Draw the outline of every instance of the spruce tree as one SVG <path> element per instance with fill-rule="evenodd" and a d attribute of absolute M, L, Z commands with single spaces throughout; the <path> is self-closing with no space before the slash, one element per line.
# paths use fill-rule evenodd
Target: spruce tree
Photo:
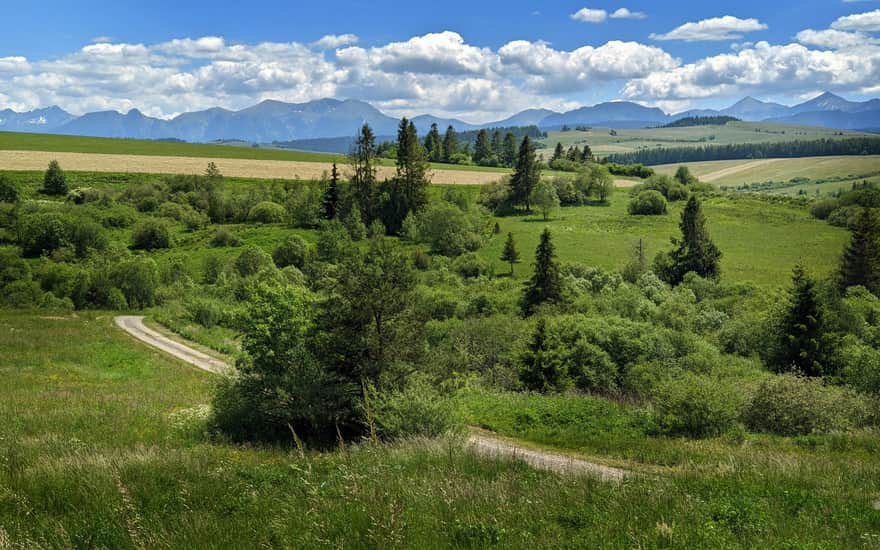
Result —
<path fill-rule="evenodd" d="M 512 233 L 508 233 L 507 240 L 506 240 L 502 254 L 500 258 L 501 260 L 510 264 L 510 275 L 514 276 L 514 264 L 519 261 L 520 255 L 516 247 Z"/>
<path fill-rule="evenodd" d="M 329 220 L 334 219 L 338 215 L 339 197 L 339 174 L 335 161 L 332 165 L 330 179 L 324 193 L 323 204 L 323 218 Z"/>
<path fill-rule="evenodd" d="M 539 305 L 546 303 L 557 303 L 561 301 L 562 293 L 561 280 L 549 229 L 545 229 L 541 235 L 540 242 L 536 250 L 536 256 L 534 274 L 527 283 L 521 303 L 523 314 L 527 316 L 531 315 Z"/>
<path fill-rule="evenodd" d="M 588 144 L 584 144 L 584 147 L 582 151 L 581 158 L 582 162 L 593 162 L 593 154 L 591 149 Z"/>
<path fill-rule="evenodd" d="M 526 350 L 521 356 L 522 368 L 520 372 L 520 381 L 527 390 L 544 392 L 555 389 L 561 380 L 555 362 L 548 357 L 549 346 L 547 340 L 545 319 L 541 318 L 538 321 L 534 332 Z"/>
<path fill-rule="evenodd" d="M 451 162 L 453 156 L 459 153 L 459 146 L 456 132 L 453 126 L 449 125 L 447 128 L 443 141 L 443 153 L 445 162 Z"/>
<path fill-rule="evenodd" d="M 477 135 L 473 157 L 473 162 L 477 164 L 489 163 L 493 155 L 493 150 L 488 133 L 485 129 L 481 129 Z"/>
<path fill-rule="evenodd" d="M 861 285 L 876 295 L 880 296 L 880 222 L 878 222 L 877 216 L 868 209 L 863 209 L 858 215 L 851 230 L 851 238 L 842 255 L 839 273 L 839 286 L 842 291 L 851 286 Z"/>
<path fill-rule="evenodd" d="M 404 117 L 400 122 L 398 130 L 396 174 L 395 178 L 386 184 L 387 191 L 385 197 L 382 220 L 389 232 L 393 234 L 399 233 L 403 221 L 409 213 L 420 211 L 427 203 L 428 170 L 429 166 L 424 149 L 418 139 L 417 131 L 413 122 Z"/>
<path fill-rule="evenodd" d="M 682 233 L 682 239 L 673 239 L 673 244 L 677 246 L 669 253 L 668 260 L 659 275 L 667 282 L 674 286 L 682 282 L 686 273 L 693 272 L 704 278 L 717 280 L 720 276 L 720 259 L 722 254 L 710 238 L 705 217 L 702 211 L 700 203 L 695 196 L 691 196 L 681 216 L 680 228 Z"/>
<path fill-rule="evenodd" d="M 500 162 L 503 154 L 503 139 L 500 130 L 495 130 L 493 134 L 492 141 L 492 146 L 493 156 L 496 162 L 496 163 Z"/>
<path fill-rule="evenodd" d="M 530 197 L 533 190 L 540 179 L 540 169 L 537 160 L 535 150 L 529 137 L 525 136 L 520 146 L 515 165 L 513 174 L 510 179 L 511 195 L 511 200 L 513 204 L 524 205 L 527 211 L 531 209 Z"/>
<path fill-rule="evenodd" d="M 503 150 L 502 163 L 507 167 L 513 167 L 516 160 L 517 152 L 516 137 L 512 132 L 508 132 L 505 136 L 503 146 Z"/>
<path fill-rule="evenodd" d="M 819 376 L 823 374 L 823 355 L 822 339 L 824 332 L 824 323 L 814 281 L 807 276 L 802 266 L 798 265 L 793 270 L 792 281 L 793 285 L 789 295 L 789 307 L 782 319 L 779 328 L 779 340 L 774 365 L 778 372 L 794 371 L 809 376 Z"/>
<path fill-rule="evenodd" d="M 62 195 L 68 193 L 68 187 L 65 174 L 56 160 L 52 160 L 49 164 L 44 176 L 43 189 L 43 193 L 50 195 Z"/>
<path fill-rule="evenodd" d="M 364 222 L 371 223 L 375 219 L 377 194 L 376 185 L 376 151 L 375 136 L 369 125 L 365 123 L 361 128 L 350 156 L 350 160 L 354 172 L 351 182 L 355 201 L 361 212 L 361 217 Z"/>
<path fill-rule="evenodd" d="M 437 123 L 432 123 L 430 130 L 425 139 L 425 147 L 429 159 L 433 162 L 441 162 L 444 160 L 443 145 L 438 128 Z"/>
<path fill-rule="evenodd" d="M 565 153 L 562 143 L 558 142 L 555 147 L 554 152 L 551 158 L 551 162 L 563 158 Z"/>

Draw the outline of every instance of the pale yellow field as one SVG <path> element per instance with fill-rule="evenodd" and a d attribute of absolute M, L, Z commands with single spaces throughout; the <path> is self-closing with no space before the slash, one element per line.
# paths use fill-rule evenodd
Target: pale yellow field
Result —
<path fill-rule="evenodd" d="M 57 160 L 64 170 L 75 171 L 176 174 L 200 174 L 204 172 L 208 162 L 213 161 L 224 175 L 232 177 L 243 177 L 265 179 L 317 179 L 330 168 L 330 164 L 318 162 L 240 159 L 216 159 L 192 157 L 156 156 L 27 151 L 0 151 L 0 170 L 44 170 L 51 160 Z M 432 183 L 447 184 L 483 184 L 498 180 L 503 174 L 496 172 L 489 172 L 458 170 L 433 170 Z M 394 167 L 379 167 L 377 172 L 379 179 L 394 177 Z M 344 173 L 348 166 L 342 168 Z"/>

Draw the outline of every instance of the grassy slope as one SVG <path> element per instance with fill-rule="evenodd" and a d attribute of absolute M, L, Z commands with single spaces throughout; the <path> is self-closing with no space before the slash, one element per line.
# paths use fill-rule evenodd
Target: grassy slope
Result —
<path fill-rule="evenodd" d="M 557 477 L 515 464 L 482 462 L 446 442 L 401 444 L 303 456 L 285 450 L 236 447 L 204 438 L 197 413 L 206 402 L 213 382 L 208 375 L 169 361 L 111 328 L 110 316 L 87 313 L 74 318 L 48 319 L 26 313 L 0 313 L 0 415 L 5 419 L 0 428 L 0 540 L 36 547 L 184 548 L 275 547 L 484 547 L 496 544 L 504 548 L 573 547 L 858 547 L 877 543 L 880 520 L 871 503 L 880 496 L 876 440 L 854 437 L 830 437 L 802 445 L 769 438 L 741 441 L 721 439 L 697 443 L 669 440 L 657 443 L 679 453 L 678 468 L 660 470 L 658 475 L 617 484 Z M 557 434 L 532 437 L 569 448 L 572 436 L 584 441 L 600 432 L 612 449 L 616 437 L 626 444 L 626 414 L 620 407 L 588 399 L 567 405 L 532 397 L 484 396 L 468 406 L 473 417 L 506 433 L 518 433 L 524 417 L 537 418 Z M 573 421 L 553 427 L 560 411 Z"/>
<path fill-rule="evenodd" d="M 0 150 L 11 150 L 113 154 L 159 156 L 178 156 L 185 157 L 272 160 L 329 163 L 347 163 L 346 156 L 329 154 L 266 148 L 242 147 L 237 146 L 126 139 L 120 139 L 7 132 L 0 132 Z M 432 168 L 439 169 L 481 171 L 505 173 L 507 169 L 475 166 L 440 164 L 432 164 Z M 379 163 L 392 167 L 395 162 L 383 158 Z"/>
<path fill-rule="evenodd" d="M 550 132 L 547 139 L 541 140 L 548 146 L 544 153 L 547 159 L 558 141 L 566 147 L 576 144 L 588 143 L 595 154 L 604 155 L 627 152 L 641 148 L 722 145 L 738 143 L 754 143 L 818 139 L 823 138 L 837 139 L 856 136 L 865 135 L 857 132 L 843 132 L 844 135 L 838 135 L 839 131 L 830 129 L 806 126 L 797 126 L 760 122 L 735 122 L 720 126 L 700 126 L 676 128 L 622 129 L 616 130 L 617 136 L 612 136 L 608 128 L 594 128 L 586 132 Z"/>

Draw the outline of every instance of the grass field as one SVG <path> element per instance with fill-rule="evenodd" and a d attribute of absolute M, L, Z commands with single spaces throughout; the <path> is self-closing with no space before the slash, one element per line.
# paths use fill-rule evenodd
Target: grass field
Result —
<path fill-rule="evenodd" d="M 841 131 L 809 126 L 797 126 L 760 122 L 732 122 L 725 125 L 700 126 L 673 128 L 615 129 L 616 135 L 611 135 L 611 130 L 607 128 L 594 128 L 588 131 L 550 132 L 547 138 L 541 141 L 547 146 L 542 152 L 548 159 L 558 141 L 565 146 L 589 144 L 594 154 L 603 155 L 629 152 L 644 148 L 667 147 L 680 147 L 806 140 L 825 138 L 834 139 L 866 135 L 858 132 Z"/>
<path fill-rule="evenodd" d="M 0 413 L 5 420 L 0 427 L 0 537 L 4 546 L 69 548 L 392 547 L 520 548 L 581 547 L 761 547 L 872 548 L 880 541 L 880 468 L 876 436 L 863 434 L 792 439 L 751 436 L 694 442 L 644 436 L 633 414 L 612 403 L 598 400 L 481 394 L 464 396 L 463 407 L 472 422 L 559 448 L 586 451 L 593 457 L 649 473 L 617 484 L 539 472 L 517 463 L 484 461 L 463 450 L 457 440 L 417 441 L 379 446 L 365 445 L 335 452 L 298 454 L 295 450 L 234 446 L 205 437 L 203 420 L 212 378 L 149 350 L 114 328 L 108 314 L 81 313 L 72 318 L 0 311 Z"/>

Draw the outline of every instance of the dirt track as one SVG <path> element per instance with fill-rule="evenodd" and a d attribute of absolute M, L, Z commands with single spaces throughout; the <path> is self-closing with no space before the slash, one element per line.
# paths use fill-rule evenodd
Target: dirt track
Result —
<path fill-rule="evenodd" d="M 331 167 L 328 163 L 314 162 L 162 156 L 101 154 L 85 153 L 26 151 L 0 151 L 0 170 L 44 170 L 51 160 L 57 160 L 65 170 L 76 171 L 172 174 L 202 174 L 209 162 L 214 162 L 225 176 L 267 179 L 317 179 Z M 460 170 L 432 170 L 432 182 L 442 184 L 482 184 L 497 181 L 504 173 Z M 384 166 L 378 168 L 378 177 L 382 179 L 394 176 L 395 168 Z"/>
<path fill-rule="evenodd" d="M 549 452 L 522 446 L 511 441 L 499 438 L 480 430 L 474 429 L 467 443 L 468 447 L 480 456 L 490 459 L 520 460 L 535 468 L 565 474 L 586 475 L 609 481 L 620 481 L 631 472 L 589 462 L 562 454 Z M 137 339 L 200 369 L 216 374 L 222 374 L 229 371 L 229 365 L 194 349 L 181 342 L 173 340 L 143 325 L 144 316 L 117 316 L 114 321 L 120 328 Z"/>

